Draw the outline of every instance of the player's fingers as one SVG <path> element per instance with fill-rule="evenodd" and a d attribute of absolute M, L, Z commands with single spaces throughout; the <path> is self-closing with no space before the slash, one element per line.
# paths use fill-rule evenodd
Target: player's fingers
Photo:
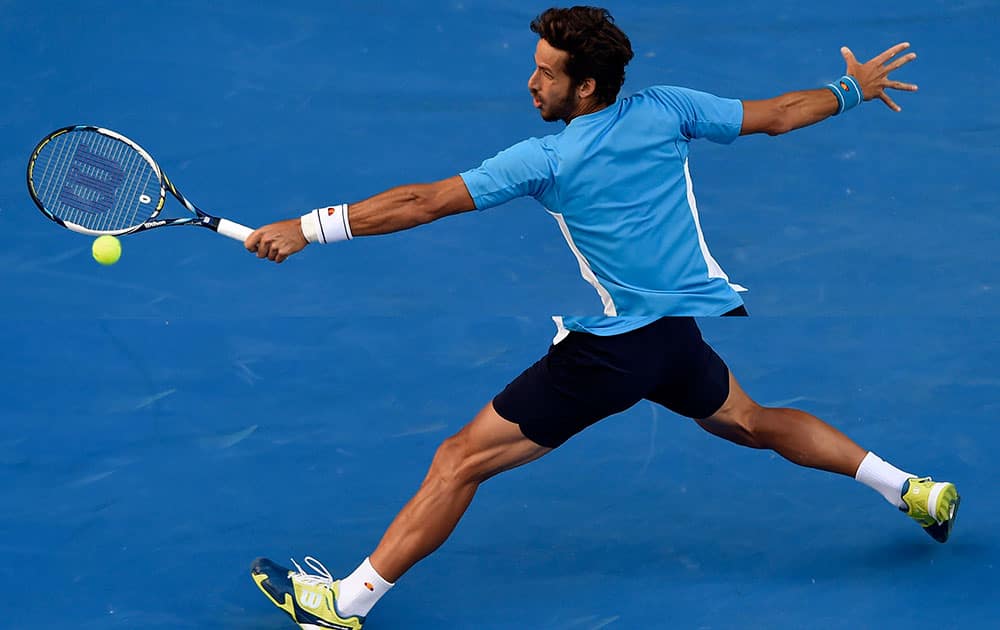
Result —
<path fill-rule="evenodd" d="M 885 87 L 887 87 L 898 90 L 914 92 L 918 90 L 918 86 L 914 84 L 910 84 L 897 81 L 890 81 L 885 84 Z"/>
<path fill-rule="evenodd" d="M 901 107 L 896 104 L 890 97 L 883 92 L 879 96 L 882 101 L 891 109 L 896 112 L 901 112 Z"/>
<path fill-rule="evenodd" d="M 916 53 L 909 53 L 896 59 L 885 68 L 886 72 L 891 72 L 905 64 L 910 62 L 917 58 Z"/>
<path fill-rule="evenodd" d="M 261 238 L 261 232 L 259 229 L 252 232 L 247 238 L 244 242 L 246 249 L 251 252 L 255 252 L 256 251 Z"/>
<path fill-rule="evenodd" d="M 258 258 L 267 258 L 270 247 L 270 242 L 267 240 L 261 240 L 258 245 L 256 250 Z"/>
<path fill-rule="evenodd" d="M 879 55 L 875 57 L 872 61 L 877 64 L 881 65 L 904 50 L 910 47 L 910 42 L 902 42 L 891 47 Z"/>

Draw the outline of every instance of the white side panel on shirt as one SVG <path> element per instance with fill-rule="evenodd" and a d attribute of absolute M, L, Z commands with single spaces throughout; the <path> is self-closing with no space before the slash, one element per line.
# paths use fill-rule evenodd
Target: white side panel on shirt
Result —
<path fill-rule="evenodd" d="M 604 308 L 603 313 L 606 316 L 617 316 L 617 310 L 609 292 L 600 283 L 586 259 L 575 244 L 562 214 L 547 210 L 557 222 L 562 233 L 570 248 L 577 259 L 582 277 L 595 288 L 601 299 Z"/>
<path fill-rule="evenodd" d="M 700 249 L 708 268 L 708 278 L 721 278 L 727 281 L 734 290 L 740 292 L 746 292 L 748 289 L 738 284 L 730 282 L 728 277 L 711 254 L 707 246 L 700 224 L 699 216 L 687 159 L 685 159 L 684 166 L 684 172 L 687 189 L 687 197 L 689 205 L 697 231 Z"/>

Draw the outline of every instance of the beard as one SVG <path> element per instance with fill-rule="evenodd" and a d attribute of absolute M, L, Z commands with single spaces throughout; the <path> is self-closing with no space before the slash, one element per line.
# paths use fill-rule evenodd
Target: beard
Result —
<path fill-rule="evenodd" d="M 539 110 L 542 119 L 547 122 L 552 122 L 560 120 L 564 120 L 571 116 L 578 106 L 578 100 L 574 90 L 570 90 L 568 94 L 564 97 L 556 100 L 551 100 L 541 103 Z M 535 98 L 539 98 L 536 94 Z"/>

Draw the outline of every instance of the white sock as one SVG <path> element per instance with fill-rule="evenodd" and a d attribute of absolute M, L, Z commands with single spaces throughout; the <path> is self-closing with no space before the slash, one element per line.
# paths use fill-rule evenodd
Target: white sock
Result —
<path fill-rule="evenodd" d="M 375 571 L 368 557 L 361 563 L 353 573 L 340 581 L 339 592 L 336 604 L 340 616 L 366 616 L 378 601 L 394 584 L 387 582 Z"/>
<path fill-rule="evenodd" d="M 898 508 L 906 507 L 901 497 L 901 493 L 904 483 L 909 479 L 917 476 L 901 470 L 886 462 L 870 451 L 862 462 L 856 474 L 855 479 L 878 492 L 890 503 Z"/>

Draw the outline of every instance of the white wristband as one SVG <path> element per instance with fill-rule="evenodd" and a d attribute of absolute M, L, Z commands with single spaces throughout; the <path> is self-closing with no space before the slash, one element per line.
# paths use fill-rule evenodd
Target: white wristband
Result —
<path fill-rule="evenodd" d="M 348 204 L 341 204 L 334 206 L 315 209 L 301 217 L 301 226 L 303 234 L 307 241 L 311 243 L 330 243 L 340 241 L 349 240 L 353 238 L 348 217 Z"/>

